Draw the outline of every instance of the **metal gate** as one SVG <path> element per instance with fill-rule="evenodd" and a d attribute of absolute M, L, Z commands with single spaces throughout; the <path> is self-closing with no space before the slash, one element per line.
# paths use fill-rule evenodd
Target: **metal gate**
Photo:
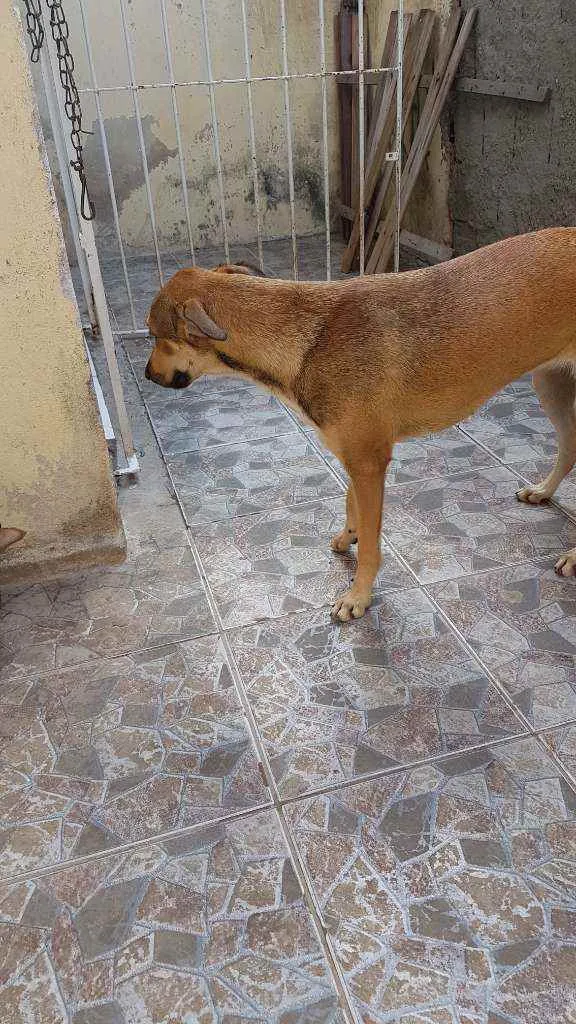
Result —
<path fill-rule="evenodd" d="M 263 269 L 266 236 L 263 221 L 263 200 L 257 146 L 257 127 L 254 111 L 254 88 L 258 83 L 275 82 L 282 89 L 291 250 L 292 278 L 299 279 L 298 244 L 293 135 L 292 89 L 301 80 L 318 80 L 321 92 L 322 203 L 324 208 L 325 278 L 331 279 L 332 218 L 329 149 L 328 85 L 344 75 L 345 81 L 358 80 L 358 191 L 356 209 L 365 210 L 364 191 L 366 152 L 366 76 L 395 75 L 396 105 L 395 147 L 386 157 L 395 163 L 395 199 L 396 219 L 394 268 L 399 264 L 399 204 L 401 168 L 404 0 L 398 0 L 396 60 L 391 66 L 365 66 L 365 0 L 358 0 L 357 70 L 338 71 L 327 67 L 327 0 L 306 0 L 306 17 L 319 38 L 318 67 L 304 71 L 291 69 L 287 0 L 270 0 L 269 9 L 276 7 L 277 35 L 282 64 L 277 74 L 253 74 L 252 42 L 249 29 L 251 0 L 236 0 L 241 23 L 242 76 L 214 77 L 210 30 L 215 13 L 215 0 L 200 0 L 201 32 L 193 65 L 201 60 L 205 74 L 191 79 L 176 76 L 168 12 L 169 0 L 156 0 L 166 75 L 162 80 L 144 80 L 137 72 L 134 35 L 130 25 L 130 0 L 108 0 L 97 8 L 103 17 L 116 12 L 127 68 L 127 80 L 112 80 L 103 85 L 98 80 L 97 65 L 102 65 L 102 54 L 97 52 L 90 28 L 89 10 L 92 0 L 21 0 L 44 29 L 44 43 L 39 51 L 39 62 L 68 219 L 91 328 L 99 332 L 106 356 L 123 455 L 119 472 L 137 473 L 138 469 L 114 343 L 119 334 L 145 337 L 148 333 L 135 308 L 134 289 L 121 221 L 103 106 L 107 93 L 129 95 L 136 127 L 138 157 L 142 171 L 151 244 L 160 286 L 165 278 L 156 214 L 154 190 L 146 145 L 141 98 L 146 91 L 170 97 L 180 181 L 179 192 L 190 262 L 196 264 L 197 249 L 190 209 L 195 198 L 188 182 L 180 98 L 185 90 L 208 91 L 211 135 L 216 180 L 220 242 L 225 261 L 230 260 L 230 241 L 226 207 L 226 183 L 222 155 L 227 133 L 217 113 L 217 90 L 230 87 L 244 91 L 247 113 L 245 128 L 253 196 L 253 238 L 259 262 Z M 93 102 L 123 278 L 130 310 L 131 331 L 113 331 L 102 274 L 98 244 L 93 222 L 82 217 L 86 199 L 73 163 L 77 155 L 70 141 L 70 126 L 62 80 L 61 26 L 76 6 L 76 32 L 69 35 L 68 42 L 72 57 L 84 46 L 90 82 L 77 90 L 80 100 Z M 365 219 L 359 217 L 359 274 L 365 270 Z"/>

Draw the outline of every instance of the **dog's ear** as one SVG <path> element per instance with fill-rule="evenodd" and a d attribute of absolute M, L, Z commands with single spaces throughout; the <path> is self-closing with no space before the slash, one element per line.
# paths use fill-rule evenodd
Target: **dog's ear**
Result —
<path fill-rule="evenodd" d="M 241 274 L 249 276 L 266 277 L 266 275 L 260 268 L 250 264 L 241 263 L 243 264 L 221 264 L 214 268 L 214 271 L 218 273 L 237 274 Z"/>
<path fill-rule="evenodd" d="M 227 339 L 227 333 L 212 320 L 201 304 L 197 299 L 191 299 L 186 301 L 180 309 L 180 314 L 185 321 L 190 333 L 194 335 L 200 335 L 211 339 L 223 341 Z"/>

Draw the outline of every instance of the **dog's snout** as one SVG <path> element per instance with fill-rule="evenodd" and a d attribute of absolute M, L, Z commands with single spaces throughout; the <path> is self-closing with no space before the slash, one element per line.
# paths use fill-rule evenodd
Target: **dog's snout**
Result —
<path fill-rule="evenodd" d="M 150 369 L 150 365 L 151 364 L 147 363 L 145 369 L 145 378 L 148 380 L 153 380 Z"/>
<path fill-rule="evenodd" d="M 187 373 L 180 371 L 176 371 L 172 378 L 171 385 L 173 388 L 180 389 L 185 388 L 189 384 L 191 379 Z"/>

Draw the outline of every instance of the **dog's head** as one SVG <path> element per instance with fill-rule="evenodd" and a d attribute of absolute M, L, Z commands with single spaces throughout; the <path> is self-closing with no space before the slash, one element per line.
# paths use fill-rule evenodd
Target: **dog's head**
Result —
<path fill-rule="evenodd" d="M 186 387 L 194 380 L 206 373 L 222 370 L 222 364 L 214 350 L 215 342 L 227 340 L 226 330 L 206 311 L 206 271 L 192 269 L 178 273 L 164 286 L 152 304 L 148 319 L 148 326 L 155 343 L 145 370 L 146 378 L 164 387 L 179 389 Z M 211 273 L 265 276 L 259 269 L 246 264 L 224 264 L 215 268 Z"/>

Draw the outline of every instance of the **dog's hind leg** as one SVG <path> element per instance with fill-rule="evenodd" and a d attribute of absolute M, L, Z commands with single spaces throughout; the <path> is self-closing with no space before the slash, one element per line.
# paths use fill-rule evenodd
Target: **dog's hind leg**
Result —
<path fill-rule="evenodd" d="M 384 488 L 384 478 L 389 459 L 381 460 L 373 459 L 369 462 L 362 461 L 358 468 L 353 465 L 348 465 L 354 494 L 357 516 L 358 546 L 358 563 L 355 577 L 352 587 L 337 599 L 332 608 L 332 615 L 335 620 L 344 621 L 361 617 L 371 602 L 373 584 L 380 566 L 380 534 Z"/>
<path fill-rule="evenodd" d="M 576 388 L 576 379 L 569 368 L 557 366 L 542 368 L 533 373 L 533 382 L 542 407 L 549 417 L 557 433 L 558 449 L 556 464 L 548 476 L 538 484 L 526 486 L 517 492 L 518 499 L 529 504 L 537 505 L 551 498 L 560 483 L 571 470 L 576 462 L 576 415 L 575 410 Z"/>
<path fill-rule="evenodd" d="M 341 532 L 332 538 L 331 542 L 331 546 L 333 550 L 339 553 L 347 553 L 351 545 L 357 543 L 357 518 L 356 503 L 352 481 L 349 481 L 346 497 L 346 520 L 344 528 Z"/>

